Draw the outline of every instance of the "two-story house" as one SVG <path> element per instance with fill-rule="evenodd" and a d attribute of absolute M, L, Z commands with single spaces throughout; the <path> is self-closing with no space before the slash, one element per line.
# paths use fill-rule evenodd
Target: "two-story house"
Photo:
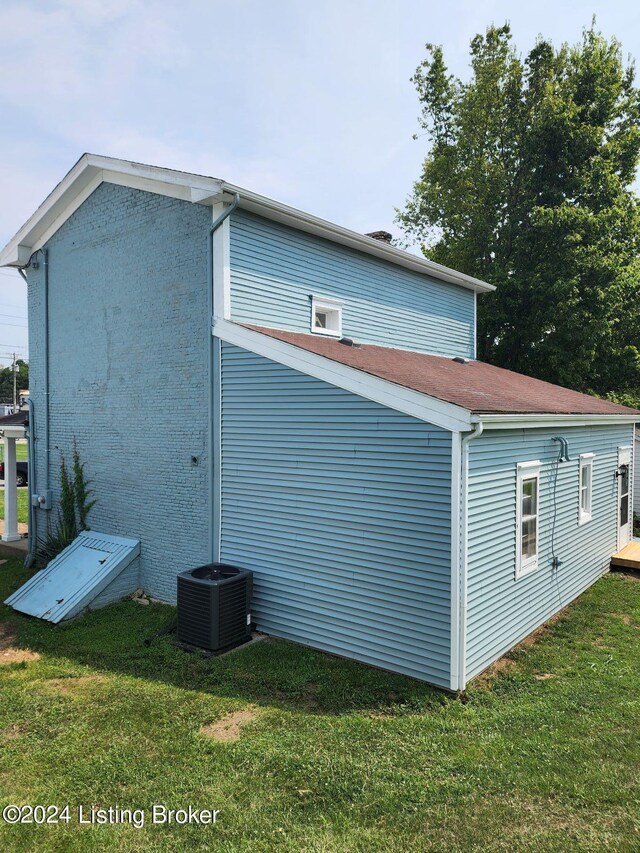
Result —
<path fill-rule="evenodd" d="M 167 603 L 175 601 L 177 572 L 219 559 L 255 571 L 253 617 L 259 630 L 457 690 L 582 592 L 609 568 L 610 557 L 631 538 L 630 485 L 635 411 L 475 361 L 476 299 L 494 288 L 484 282 L 216 179 L 85 154 L 1 253 L 0 264 L 22 268 L 28 280 L 31 390 L 35 472 L 33 535 L 42 536 L 58 506 L 60 451 L 69 456 L 75 438 L 97 499 L 90 521 L 94 529 L 141 540 L 140 556 L 100 604 L 139 587 Z"/>

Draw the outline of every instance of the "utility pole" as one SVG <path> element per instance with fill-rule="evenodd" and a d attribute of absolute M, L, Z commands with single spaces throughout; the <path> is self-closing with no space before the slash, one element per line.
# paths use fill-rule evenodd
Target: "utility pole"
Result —
<path fill-rule="evenodd" d="M 13 412 L 16 413 L 17 409 L 17 367 L 16 354 L 14 351 L 13 356 Z"/>

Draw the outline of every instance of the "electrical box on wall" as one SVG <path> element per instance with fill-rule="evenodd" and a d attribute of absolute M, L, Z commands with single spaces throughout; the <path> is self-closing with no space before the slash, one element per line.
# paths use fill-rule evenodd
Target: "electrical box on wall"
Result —
<path fill-rule="evenodd" d="M 42 509 L 49 510 L 52 508 L 52 490 L 47 490 L 40 494 L 32 494 L 31 499 L 32 506 Z"/>

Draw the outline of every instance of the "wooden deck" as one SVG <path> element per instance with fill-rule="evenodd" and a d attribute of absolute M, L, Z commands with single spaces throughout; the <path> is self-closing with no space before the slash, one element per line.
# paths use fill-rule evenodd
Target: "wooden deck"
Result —
<path fill-rule="evenodd" d="M 634 569 L 640 572 L 640 541 L 635 540 L 631 542 L 620 551 L 611 557 L 611 568 L 621 568 Z"/>

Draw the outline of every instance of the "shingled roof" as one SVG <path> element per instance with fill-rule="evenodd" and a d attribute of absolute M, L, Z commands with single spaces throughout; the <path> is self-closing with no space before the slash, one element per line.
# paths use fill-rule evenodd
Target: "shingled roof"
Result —
<path fill-rule="evenodd" d="M 446 357 L 429 355 L 398 349 L 364 344 L 348 345 L 335 339 L 308 334 L 285 331 L 251 325 L 247 328 L 347 366 L 466 409 L 475 414 L 511 414 L 626 415 L 640 413 L 636 410 L 475 360 L 463 362 Z"/>

